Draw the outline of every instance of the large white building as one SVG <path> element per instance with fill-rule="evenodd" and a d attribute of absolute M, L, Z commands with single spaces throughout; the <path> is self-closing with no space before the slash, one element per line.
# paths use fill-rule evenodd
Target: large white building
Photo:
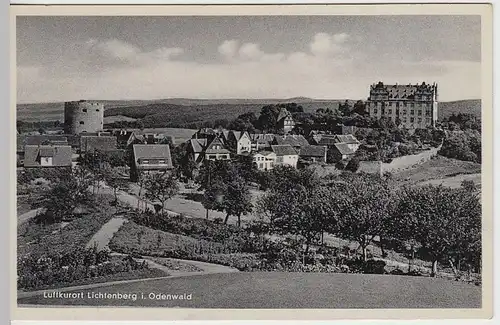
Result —
<path fill-rule="evenodd" d="M 438 99 L 437 84 L 428 84 L 424 83 L 414 85 L 410 84 L 406 85 L 385 85 L 381 82 L 370 86 L 370 96 L 366 102 L 366 109 L 371 117 L 375 117 L 379 119 L 383 117 L 390 119 L 398 125 L 411 129 L 424 128 L 435 126 L 438 118 Z"/>

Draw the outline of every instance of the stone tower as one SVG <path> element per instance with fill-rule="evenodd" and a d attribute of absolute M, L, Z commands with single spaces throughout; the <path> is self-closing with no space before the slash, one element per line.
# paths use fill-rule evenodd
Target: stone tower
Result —
<path fill-rule="evenodd" d="M 95 133 L 103 130 L 104 110 L 104 104 L 100 103 L 83 100 L 77 101 L 65 102 L 64 118 L 65 130 L 66 134 Z"/>

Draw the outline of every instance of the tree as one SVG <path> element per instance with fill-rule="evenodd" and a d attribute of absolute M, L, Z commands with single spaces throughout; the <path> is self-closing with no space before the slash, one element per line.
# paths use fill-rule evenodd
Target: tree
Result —
<path fill-rule="evenodd" d="M 76 176 L 72 175 L 62 178 L 48 191 L 42 195 L 41 199 L 34 206 L 46 209 L 45 213 L 38 215 L 35 220 L 36 222 L 45 223 L 53 223 L 60 222 L 71 215 L 76 207 L 89 201 L 91 197 L 88 188 L 90 184 L 89 179 L 85 176 L 85 172 L 80 168 L 78 168 L 74 171 Z"/>
<path fill-rule="evenodd" d="M 352 112 L 356 114 L 358 114 L 362 116 L 367 114 L 368 113 L 366 110 L 366 104 L 361 100 L 359 100 L 354 104 Z"/>
<path fill-rule="evenodd" d="M 165 207 L 165 203 L 179 192 L 179 186 L 176 179 L 169 173 L 153 173 L 147 175 L 144 182 L 145 194 L 146 198 L 154 202 L 159 201 L 161 205 L 161 209 L 160 212 L 163 213 Z"/>
<path fill-rule="evenodd" d="M 111 172 L 107 173 L 106 172 L 105 179 L 106 182 L 113 190 L 115 201 L 116 202 L 118 202 L 118 198 L 117 193 L 120 190 L 126 190 L 128 185 L 128 184 L 127 180 L 120 176 L 116 171 L 112 170 Z"/>
<path fill-rule="evenodd" d="M 428 185 L 405 188 L 399 193 L 400 199 L 394 225 L 395 235 L 407 240 L 413 239 L 420 243 L 425 252 L 432 260 L 432 271 L 431 276 L 436 276 L 439 262 L 450 258 L 458 253 L 466 257 L 481 239 L 481 205 L 479 195 L 471 192 L 467 186 L 457 189 L 448 188 L 443 186 L 436 186 Z M 478 250 L 472 250 L 477 254 Z"/>
<path fill-rule="evenodd" d="M 278 106 L 274 105 L 267 105 L 263 107 L 262 107 L 257 123 L 257 128 L 265 132 L 273 132 L 276 130 L 277 126 L 277 118 L 281 109 Z"/>
<path fill-rule="evenodd" d="M 354 174 L 346 175 L 343 181 L 333 183 L 332 186 L 336 193 L 332 200 L 332 206 L 339 214 L 339 235 L 347 239 L 358 242 L 363 252 L 363 260 L 367 261 L 367 246 L 372 243 L 374 237 L 382 235 L 385 231 L 387 220 L 392 216 L 395 205 L 396 198 L 388 182 L 375 176 Z"/>
<path fill-rule="evenodd" d="M 277 175 L 278 179 L 275 181 L 275 185 L 262 197 L 258 200 L 258 210 L 263 219 L 269 223 L 271 231 L 283 235 L 290 234 L 298 236 L 303 239 L 306 246 L 306 253 L 309 251 L 310 245 L 319 241 L 322 237 L 323 232 L 328 231 L 334 233 L 336 232 L 336 213 L 332 208 L 331 202 L 333 193 L 318 181 L 309 179 L 317 176 L 306 171 L 298 172 L 301 177 L 288 179 L 285 175 L 290 171 L 284 170 Z"/>
<path fill-rule="evenodd" d="M 238 220 L 238 226 L 241 226 L 241 215 L 252 212 L 251 195 L 245 180 L 238 170 L 235 166 L 224 161 L 219 161 L 213 162 L 207 161 L 201 171 L 199 179 L 202 187 L 205 190 L 203 203 L 206 210 L 215 210 L 227 213 L 224 222 L 226 224 L 230 216 L 237 216 Z"/>

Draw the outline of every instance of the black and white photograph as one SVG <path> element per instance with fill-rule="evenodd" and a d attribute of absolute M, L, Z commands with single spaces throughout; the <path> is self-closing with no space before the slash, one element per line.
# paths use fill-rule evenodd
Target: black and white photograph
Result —
<path fill-rule="evenodd" d="M 491 231 L 491 204 L 483 199 L 491 177 L 484 171 L 492 156 L 485 154 L 485 120 L 492 115 L 484 71 L 484 32 L 486 15 L 474 14 L 475 4 L 471 11 L 455 14 L 381 14 L 223 14 L 171 14 L 137 15 L 80 14 L 76 15 L 14 14 L 15 44 L 16 200 L 16 308 L 145 307 L 192 309 L 459 309 L 482 310 L 492 303 L 483 299 L 490 264 L 485 265 L 485 231 Z"/>

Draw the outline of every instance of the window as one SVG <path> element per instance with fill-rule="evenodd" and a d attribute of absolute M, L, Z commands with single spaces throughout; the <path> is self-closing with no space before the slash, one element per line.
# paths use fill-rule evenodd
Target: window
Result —
<path fill-rule="evenodd" d="M 426 116 L 431 116 L 431 111 L 430 110 L 426 110 Z"/>
<path fill-rule="evenodd" d="M 422 122 L 422 118 L 418 118 L 418 123 L 421 123 Z"/>
<path fill-rule="evenodd" d="M 388 109 L 388 114 L 391 115 L 392 114 L 392 110 L 390 109 Z"/>
<path fill-rule="evenodd" d="M 410 119 L 411 124 L 412 123 L 414 122 L 414 118 L 412 116 Z"/>
<path fill-rule="evenodd" d="M 405 102 L 403 102 L 403 106 L 406 107 L 407 105 L 407 103 Z"/>
<path fill-rule="evenodd" d="M 216 156 L 214 155 L 210 155 L 209 154 L 208 159 L 216 159 Z"/>
<path fill-rule="evenodd" d="M 409 105 L 413 108 L 414 107 L 414 103 L 413 102 Z"/>
<path fill-rule="evenodd" d="M 414 115 L 414 110 L 411 110 L 410 115 Z"/>
<path fill-rule="evenodd" d="M 406 115 L 406 109 L 403 109 L 402 112 L 403 115 Z"/>
<path fill-rule="evenodd" d="M 159 160 L 159 164 L 165 164 L 165 160 Z"/>
<path fill-rule="evenodd" d="M 262 169 L 263 167 L 263 163 L 259 163 L 259 168 Z"/>
<path fill-rule="evenodd" d="M 396 107 L 399 108 L 400 104 L 399 102 L 396 102 Z"/>
<path fill-rule="evenodd" d="M 375 107 L 374 112 L 375 115 L 376 113 L 377 115 L 378 111 Z"/>
<path fill-rule="evenodd" d="M 99 109 L 96 109 L 97 112 L 99 112 Z"/>
<path fill-rule="evenodd" d="M 79 124 L 82 125 L 85 123 L 82 121 L 80 121 Z"/>
<path fill-rule="evenodd" d="M 418 116 L 421 116 L 422 115 L 422 111 L 420 109 L 418 112 Z"/>
<path fill-rule="evenodd" d="M 87 112 L 87 109 L 85 108 L 81 110 L 84 112 Z"/>

